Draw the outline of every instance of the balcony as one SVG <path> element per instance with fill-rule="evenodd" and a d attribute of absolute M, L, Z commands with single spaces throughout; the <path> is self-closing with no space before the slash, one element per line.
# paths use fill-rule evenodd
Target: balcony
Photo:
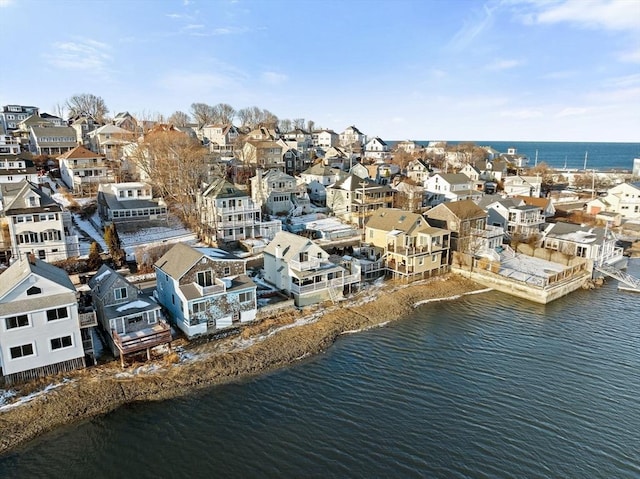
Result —
<path fill-rule="evenodd" d="M 474 236 L 484 238 L 493 238 L 500 237 L 504 236 L 504 229 L 501 227 L 488 225 L 483 229 L 472 228 L 470 232 L 471 236 Z"/>
<path fill-rule="evenodd" d="M 119 334 L 113 330 L 112 335 L 114 343 L 122 355 L 133 353 L 163 344 L 170 343 L 172 339 L 170 326 L 165 321 L 161 321 L 152 327 L 133 332 L 126 334 Z"/>
<path fill-rule="evenodd" d="M 226 292 L 226 286 L 224 282 L 218 278 L 214 278 L 214 284 L 207 286 L 203 286 L 199 284 L 194 282 L 193 284 L 199 292 L 201 296 L 208 296 Z"/>
<path fill-rule="evenodd" d="M 256 213 L 260 212 L 260 208 L 253 205 L 248 205 L 244 206 L 222 207 L 215 208 L 216 212 L 221 215 L 238 214 Z"/>
<path fill-rule="evenodd" d="M 79 325 L 81 329 L 97 326 L 97 320 L 96 315 L 94 311 L 88 311 L 90 312 L 79 313 Z"/>
<path fill-rule="evenodd" d="M 322 258 L 310 258 L 304 261 L 299 261 L 293 260 L 289 261 L 289 267 L 294 270 L 299 271 L 307 271 L 311 270 L 318 269 L 322 263 Z"/>

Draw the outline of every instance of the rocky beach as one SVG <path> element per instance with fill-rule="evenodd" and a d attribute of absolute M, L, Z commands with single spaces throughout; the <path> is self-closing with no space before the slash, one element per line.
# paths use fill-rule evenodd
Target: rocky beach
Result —
<path fill-rule="evenodd" d="M 47 378 L 40 383 L 25 385 L 16 390 L 16 395 L 0 407 L 0 453 L 4 453 L 55 428 L 108 413 L 125 404 L 141 401 L 156 401 L 180 396 L 218 384 L 242 379 L 291 364 L 326 350 L 343 334 L 360 331 L 406 317 L 417 305 L 434 300 L 453 300 L 462 295 L 484 290 L 480 286 L 458 275 L 448 275 L 406 285 L 392 282 L 369 286 L 351 298 L 336 304 L 327 303 L 310 308 L 280 312 L 244 327 L 240 335 L 210 342 L 205 338 L 190 342 L 176 341 L 173 351 L 146 363 L 136 363 L 122 370 L 116 361 L 57 377 Z"/>

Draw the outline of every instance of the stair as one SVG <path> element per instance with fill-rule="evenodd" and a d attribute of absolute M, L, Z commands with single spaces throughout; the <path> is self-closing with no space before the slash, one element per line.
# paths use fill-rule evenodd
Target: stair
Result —
<path fill-rule="evenodd" d="M 633 276 L 614 267 L 608 265 L 602 264 L 594 264 L 594 269 L 615 279 L 629 286 L 634 289 L 640 290 L 640 279 Z"/>

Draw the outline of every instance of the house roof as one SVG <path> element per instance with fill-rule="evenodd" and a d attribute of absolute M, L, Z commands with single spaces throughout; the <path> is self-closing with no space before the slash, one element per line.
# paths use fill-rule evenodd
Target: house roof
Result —
<path fill-rule="evenodd" d="M 76 290 L 67 273 L 62 269 L 47 263 L 34 257 L 30 260 L 22 256 L 0 275 L 0 299 L 15 288 L 16 286 L 32 274 L 45 278 L 60 285 L 70 290 L 75 295 Z M 46 306 L 48 296 L 41 298 L 44 302 L 42 306 Z"/>
<path fill-rule="evenodd" d="M 317 163 L 306 170 L 301 174 L 313 175 L 317 176 L 328 177 L 338 175 L 343 173 L 341 169 L 332 167 L 321 163 Z"/>
<path fill-rule="evenodd" d="M 62 127 L 54 126 L 46 127 L 32 126 L 31 130 L 40 143 L 40 137 L 68 137 L 73 139 L 71 141 L 53 142 L 45 142 L 53 145 L 59 145 L 68 146 L 77 144 L 76 141 L 76 131 L 71 127 Z"/>
<path fill-rule="evenodd" d="M 54 123 L 43 117 L 36 114 L 33 114 L 18 123 L 19 127 L 24 127 L 27 129 L 31 126 L 40 126 L 49 128 L 54 126 Z"/>
<path fill-rule="evenodd" d="M 161 257 L 155 264 L 155 266 L 170 276 L 175 279 L 179 279 L 191 269 L 196 263 L 204 258 L 208 258 L 212 260 L 239 260 L 241 259 L 232 254 L 217 248 L 194 248 L 185 244 L 178 243 Z"/>
<path fill-rule="evenodd" d="M 500 195 L 484 195 L 477 203 L 478 207 L 485 209 L 494 204 L 498 203 L 508 209 L 514 207 L 521 205 L 522 201 L 518 199 L 511 197 L 503 197 Z"/>
<path fill-rule="evenodd" d="M 462 173 L 437 173 L 435 176 L 437 175 L 450 184 L 467 184 L 470 180 L 468 176 Z"/>
<path fill-rule="evenodd" d="M 486 212 L 471 200 L 463 200 L 452 202 L 442 203 L 436 206 L 431 210 L 427 211 L 426 215 L 429 216 L 430 211 L 442 208 L 447 209 L 458 218 L 463 219 L 469 219 L 473 218 L 486 217 Z"/>
<path fill-rule="evenodd" d="M 91 136 L 103 134 L 113 134 L 132 135 L 132 132 L 115 125 L 111 124 L 107 124 L 102 126 L 91 132 Z"/>
<path fill-rule="evenodd" d="M 379 208 L 373 212 L 366 224 L 366 227 L 386 231 L 399 230 L 406 233 L 413 231 L 417 227 L 427 224 L 421 215 L 396 208 Z"/>
<path fill-rule="evenodd" d="M 223 178 L 215 178 L 210 184 L 205 187 L 202 193 L 202 196 L 214 198 L 229 198 L 248 197 L 248 193 L 237 188 L 232 184 Z"/>
<path fill-rule="evenodd" d="M 350 191 L 362 190 L 363 186 L 366 191 L 374 189 L 391 190 L 390 186 L 384 185 L 380 185 L 369 179 L 364 179 L 350 173 L 346 178 L 340 180 L 333 185 L 330 186 L 330 188 L 339 189 Z"/>
<path fill-rule="evenodd" d="M 281 253 L 283 258 L 288 261 L 298 259 L 298 253 L 309 249 L 313 247 L 320 248 L 312 240 L 286 231 L 279 231 L 274 237 L 274 239 L 265 247 L 264 252 L 275 256 L 277 247 L 280 247 Z"/>
<path fill-rule="evenodd" d="M 545 236 L 582 244 L 602 244 L 605 238 L 605 232 L 607 236 L 612 237 L 611 232 L 599 227 L 585 226 L 571 223 L 561 222 L 549 224 L 545 232 Z"/>
<path fill-rule="evenodd" d="M 525 204 L 536 206 L 544 210 L 548 209 L 552 203 L 550 198 L 539 198 L 527 196 L 513 196 L 517 199 L 525 202 Z"/>
<path fill-rule="evenodd" d="M 28 211 L 62 211 L 62 207 L 36 185 L 24 179 L 19 182 L 13 183 L 8 183 L 0 185 L 0 190 L 5 203 L 4 207 L 6 215 L 17 214 Z M 35 193 L 39 198 L 39 206 L 35 207 L 28 204 L 26 199 L 27 193 Z"/>
<path fill-rule="evenodd" d="M 79 145 L 71 150 L 59 156 L 58 155 L 58 159 L 81 159 L 100 158 L 104 158 L 104 155 L 99 154 L 92 151 L 88 149 L 81 145 Z"/>

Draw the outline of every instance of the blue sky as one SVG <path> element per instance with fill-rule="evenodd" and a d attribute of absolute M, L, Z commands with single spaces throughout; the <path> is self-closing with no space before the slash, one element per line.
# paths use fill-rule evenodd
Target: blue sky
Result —
<path fill-rule="evenodd" d="M 168 115 L 177 109 L 188 112 L 192 102 L 227 103 L 237 109 L 255 105 L 269 110 L 281 118 L 303 118 L 314 120 L 316 125 L 340 131 L 353 123 L 367 135 L 391 139 L 579 141 L 640 141 L 640 0 L 512 0 L 492 1 L 438 0 L 390 1 L 338 0 L 334 1 L 284 0 L 69 1 L 0 0 L 0 27 L 4 52 L 0 74 L 0 104 L 33 104 L 48 112 L 75 93 L 91 93 L 103 97 L 112 113 L 125 110 L 148 117 L 158 113 Z"/>

